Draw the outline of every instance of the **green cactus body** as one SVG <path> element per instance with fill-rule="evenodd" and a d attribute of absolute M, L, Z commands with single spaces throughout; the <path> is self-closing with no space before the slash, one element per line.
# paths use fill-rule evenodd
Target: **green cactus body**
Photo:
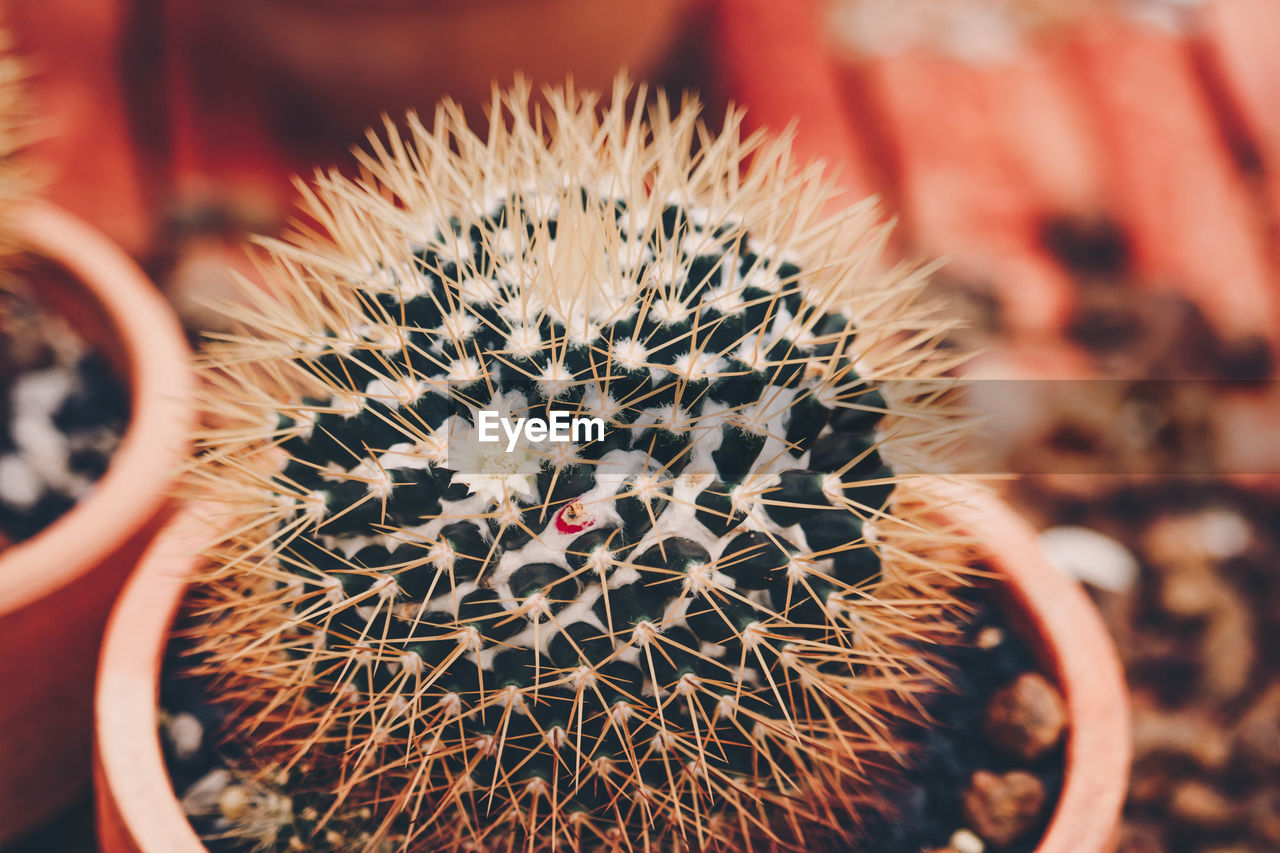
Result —
<path fill-rule="evenodd" d="M 433 132 L 415 124 L 409 143 L 394 134 L 365 157 L 367 183 L 318 178 L 309 209 L 328 236 L 273 244 L 275 293 L 246 320 L 247 333 L 208 349 L 212 428 L 194 479 L 236 532 L 211 552 L 216 569 L 191 594 L 202 609 L 202 675 L 216 674 L 251 773 L 284 773 L 298 813 L 283 834 L 320 847 L 423 850 L 682 849 L 813 849 L 848 838 L 861 811 L 875 805 L 877 773 L 900 755 L 891 721 L 913 712 L 912 696 L 932 683 L 919 643 L 943 629 L 957 566 L 930 558 L 907 485 L 886 462 L 898 433 L 921 445 L 937 426 L 911 429 L 912 410 L 868 375 L 936 371 L 935 330 L 918 322 L 909 305 L 919 278 L 871 267 L 883 229 L 869 229 L 865 207 L 832 224 L 821 218 L 822 183 L 787 166 L 784 147 L 701 130 L 692 108 L 651 119 L 618 106 L 597 119 L 592 100 L 553 94 L 548 135 L 531 118 L 527 91 L 507 94 L 508 119 L 484 140 L 467 134 L 459 116 L 442 110 Z M 474 429 L 483 410 L 547 419 L 556 411 L 603 421 L 603 437 L 575 443 L 477 444 Z"/>

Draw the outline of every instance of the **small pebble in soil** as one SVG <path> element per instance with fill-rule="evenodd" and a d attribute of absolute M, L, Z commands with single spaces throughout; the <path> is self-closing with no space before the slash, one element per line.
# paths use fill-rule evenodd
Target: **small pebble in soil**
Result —
<path fill-rule="evenodd" d="M 978 632 L 975 643 L 978 648 L 986 650 L 992 649 L 1001 644 L 1004 640 L 1004 633 L 1002 629 L 994 626 L 988 626 Z"/>
<path fill-rule="evenodd" d="M 932 848 L 922 853 L 985 853 L 986 845 L 981 838 L 968 829 L 961 829 L 952 834 L 946 846 Z"/>
<path fill-rule="evenodd" d="M 996 692 L 986 710 L 983 727 L 989 741 L 996 749 L 1013 758 L 1029 763 L 1035 761 L 1059 744 L 1067 723 L 1066 711 L 1058 691 L 1040 673 L 1028 672 L 1020 676 L 1011 684 Z"/>
<path fill-rule="evenodd" d="M 1020 697 L 1018 685 L 1036 670 L 1029 651 L 1017 635 L 1009 631 L 982 594 L 973 595 L 975 611 L 963 641 L 946 650 L 944 664 L 956 689 L 936 697 L 928 709 L 935 723 L 918 733 L 921 744 L 908 771 L 907 786 L 892 796 L 893 814 L 868 821 L 865 839 L 850 849 L 859 853 L 1032 853 L 1061 787 L 1063 718 L 1055 724 L 1052 711 L 1039 706 L 1039 715 L 1031 715 L 1015 703 L 1015 714 L 993 711 L 991 705 L 1003 692 Z M 978 773 L 1000 779 L 1014 771 L 1034 779 L 1041 796 L 1039 805 L 1022 801 L 1017 813 L 1020 818 L 1019 833 L 1006 843 L 1007 828 L 993 824 L 980 826 L 968 816 L 966 798 Z M 1016 757 L 1016 750 L 999 749 L 985 731 L 987 717 L 995 715 L 1026 719 L 1035 731 L 1031 738 L 1010 720 L 1008 736 L 1021 741 L 1050 741 L 1031 761 Z M 1062 702 L 1057 690 L 1038 674 L 1032 682 L 1036 703 L 1061 711 Z"/>
<path fill-rule="evenodd" d="M 986 845 L 978 836 L 971 831 L 966 829 L 956 830 L 950 838 L 950 847 L 957 853 L 984 853 Z"/>
<path fill-rule="evenodd" d="M 1139 698 L 1133 706 L 1133 737 L 1135 754 L 1170 758 L 1201 771 L 1216 772 L 1225 767 L 1230 757 L 1232 747 L 1226 732 L 1217 727 L 1209 715 L 1202 712 L 1168 711 L 1152 707 L 1147 699 Z"/>
<path fill-rule="evenodd" d="M 203 740 L 203 727 L 196 715 L 186 712 L 175 715 L 163 723 L 167 743 L 171 746 L 175 760 L 184 762 L 192 760 L 198 753 L 201 748 Z"/>
<path fill-rule="evenodd" d="M 1039 822 L 1045 809 L 1047 796 L 1044 784 L 1034 775 L 1024 770 L 1014 770 L 1000 775 L 982 769 L 973 774 L 964 795 L 963 806 L 965 818 L 979 836 L 997 849 L 1003 849 L 1027 835 Z"/>
<path fill-rule="evenodd" d="M 1236 805 L 1209 785 L 1199 781 L 1189 780 L 1176 785 L 1169 801 L 1171 814 L 1178 821 L 1198 829 L 1214 831 L 1225 829 L 1239 818 L 1239 810 Z"/>
<path fill-rule="evenodd" d="M 1137 579 L 1139 568 L 1137 560 L 1130 550 L 1112 538 L 1087 527 L 1071 525 L 1050 528 L 1040 533 L 1039 542 L 1042 551 L 1051 565 L 1065 575 L 1110 592 L 1123 592 L 1131 587 Z"/>

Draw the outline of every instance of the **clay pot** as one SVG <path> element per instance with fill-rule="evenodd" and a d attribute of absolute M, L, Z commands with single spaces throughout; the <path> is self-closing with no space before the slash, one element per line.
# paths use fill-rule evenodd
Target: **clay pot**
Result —
<path fill-rule="evenodd" d="M 749 129 L 763 129 L 777 134 L 794 125 L 793 150 L 801 161 L 821 159 L 836 171 L 854 199 L 882 192 L 885 184 L 864 137 L 856 133 L 848 120 L 847 103 L 821 33 L 820 1 L 796 0 L 784 4 L 771 0 L 722 0 L 717 4 L 715 25 L 720 63 L 718 85 L 724 90 L 721 95 L 747 109 L 743 120 Z"/>
<path fill-rule="evenodd" d="M 875 57 L 828 45 L 821 0 L 782 4 L 759 0 L 723 0 L 718 27 L 730 95 L 747 109 L 747 122 L 779 130 L 794 120 L 799 151 L 842 164 L 854 196 L 880 194 L 914 250 L 946 258 L 952 274 L 993 285 L 1005 306 L 1011 333 L 1033 343 L 1063 332 L 1076 304 L 1075 270 L 1044 246 L 1046 221 L 1115 222 L 1123 234 L 1126 279 L 1180 294 L 1196 303 L 1219 334 L 1227 338 L 1257 336 L 1280 346 L 1280 258 L 1266 232 L 1280 194 L 1267 184 L 1268 165 L 1280 155 L 1280 125 L 1259 107 L 1261 91 L 1275 91 L 1280 69 L 1255 43 L 1276 13 L 1265 2 L 1217 3 L 1198 29 L 1177 33 L 1112 14 L 1063 24 L 995 62 L 974 62 L 924 47 Z"/>
<path fill-rule="evenodd" d="M 612 0 L 398 0 L 225 0 L 216 4 L 169 0 L 181 39 L 203 51 L 216 44 L 207 61 L 222 66 L 230 56 L 243 67 L 218 76 L 223 81 L 248 74 L 254 78 L 247 94 L 277 101 L 275 122 L 305 123 L 308 114 L 318 127 L 302 129 L 307 134 L 338 131 L 347 134 L 346 145 L 359 140 L 364 127 L 377 123 L 383 113 L 396 116 L 413 107 L 429 118 L 437 100 L 449 95 L 480 119 L 495 80 L 505 85 L 518 73 L 536 85 L 562 84 L 570 75 L 581 90 L 608 91 L 616 71 L 625 68 L 641 80 L 658 71 L 702 0 Z"/>
<path fill-rule="evenodd" d="M 131 126 L 132 110 L 144 110 L 153 119 L 163 110 L 131 85 L 135 79 L 156 80 L 154 70 L 146 67 L 149 52 L 128 32 L 128 18 L 137 4 L 116 0 L 5 0 L 0 15 L 13 38 L 13 50 L 31 74 L 23 83 L 32 107 L 32 146 L 23 153 L 23 163 L 40 177 L 41 196 L 94 225 L 135 258 L 148 249 L 153 236 L 156 185 L 152 181 L 155 153 L 139 151 L 136 129 Z"/>
<path fill-rule="evenodd" d="M 997 595 L 1010 624 L 1034 650 L 1044 671 L 1056 680 L 1063 693 L 1071 721 L 1062 794 L 1038 853 L 1099 853 L 1112 849 L 1127 781 L 1130 749 L 1127 703 L 1120 664 L 1102 622 L 1082 590 L 1046 564 L 1028 524 L 993 497 L 965 487 L 939 484 L 937 494 L 946 514 L 991 547 L 989 560 L 1004 582 Z M 104 853 L 202 853 L 205 848 L 187 822 L 170 783 L 159 742 L 157 711 L 160 669 L 169 632 L 187 580 L 199 564 L 194 552 L 214 537 L 203 512 L 184 514 L 153 544 L 114 612 L 103 652 L 97 698 L 95 767 L 99 840 Z"/>
<path fill-rule="evenodd" d="M 175 212 L 176 244 L 164 247 L 187 265 L 169 278 L 180 306 L 184 288 L 221 290 L 226 273 L 194 273 L 200 256 L 214 255 L 220 271 L 232 266 L 256 278 L 241 245 L 250 234 L 276 232 L 295 211 L 294 175 L 309 173 L 318 165 L 352 169 L 351 148 L 364 143 L 368 127 L 382 128 L 384 115 L 402 124 L 406 110 L 414 109 L 429 127 L 438 101 L 447 96 L 463 106 L 474 129 L 483 130 L 494 82 L 507 86 L 521 74 L 536 90 L 570 80 L 581 91 L 609 93 L 616 73 L 625 68 L 634 81 L 667 79 L 675 67 L 704 61 L 704 44 L 695 43 L 711 0 L 234 0 L 159 0 L 160 15 L 138 15 L 139 39 L 156 26 L 164 71 L 151 76 L 162 81 L 164 126 L 152 144 L 166 173 L 167 207 Z M 198 229 L 201 223 L 218 223 L 203 241 Z"/>
<path fill-rule="evenodd" d="M 0 553 L 0 716 L 0 846 L 65 809 L 82 795 L 89 778 L 92 690 L 99 643 L 114 597 L 161 524 L 171 479 L 184 453 L 188 427 L 187 346 L 174 317 L 156 290 L 124 253 L 88 226 L 49 205 L 34 203 L 9 209 L 17 238 L 26 254 L 20 264 L 34 284 L 33 291 L 109 357 L 127 383 L 132 401 L 131 421 L 110 466 L 91 494 L 38 535 Z"/>
<path fill-rule="evenodd" d="M 989 494 L 951 483 L 939 483 L 934 491 L 945 513 L 982 542 L 992 567 L 1004 582 L 995 589 L 996 600 L 1011 628 L 1030 646 L 1040 668 L 1055 681 L 1062 693 L 1070 719 L 1063 790 L 1036 853 L 1109 853 L 1115 849 L 1130 767 L 1131 748 L 1128 698 L 1122 666 L 1102 619 L 1083 589 L 1047 564 L 1031 526 L 1008 505 Z"/>

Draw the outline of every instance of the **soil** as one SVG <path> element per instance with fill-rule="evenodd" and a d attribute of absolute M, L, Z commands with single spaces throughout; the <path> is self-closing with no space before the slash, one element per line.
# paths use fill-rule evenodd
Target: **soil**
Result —
<path fill-rule="evenodd" d="M 1028 647 L 1006 627 L 1000 614 L 983 595 L 976 592 L 969 597 L 973 613 L 961 643 L 947 649 L 944 663 L 954 689 L 934 698 L 928 709 L 936 723 L 917 730 L 921 745 L 905 778 L 904 788 L 893 796 L 898 814 L 868 823 L 865 841 L 850 849 L 850 853 L 916 853 L 923 850 L 949 851 L 952 837 L 959 831 L 973 831 L 965 817 L 964 794 L 975 774 L 984 771 L 1001 775 L 1023 770 L 1032 774 L 1045 789 L 1045 805 L 1026 833 L 1002 849 L 1008 853 L 1029 853 L 1036 848 L 1061 788 L 1064 763 L 1061 742 L 1032 763 L 1003 754 L 983 728 L 993 696 L 1023 675 L 1037 670 Z M 985 649 L 992 638 L 1000 640 Z"/>
<path fill-rule="evenodd" d="M 0 548 L 33 537 L 72 507 L 104 473 L 128 423 L 129 394 L 103 355 L 91 350 L 66 323 L 50 315 L 14 283 L 0 281 Z"/>

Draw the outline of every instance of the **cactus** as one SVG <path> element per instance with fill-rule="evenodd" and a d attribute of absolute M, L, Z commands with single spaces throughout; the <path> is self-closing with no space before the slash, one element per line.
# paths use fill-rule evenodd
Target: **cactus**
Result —
<path fill-rule="evenodd" d="M 206 429 L 189 481 L 204 510 L 228 533 L 207 550 L 211 567 L 189 591 L 186 672 L 210 683 L 227 715 L 224 749 L 269 809 L 251 809 L 254 824 L 226 830 L 267 847 L 352 850 L 805 850 L 847 841 L 908 749 L 894 723 L 921 717 L 920 697 L 941 683 L 927 646 L 953 629 L 954 590 L 967 568 L 906 472 L 944 454 L 960 422 L 943 395 L 905 381 L 941 375 L 956 359 L 934 345 L 948 330 L 919 301 L 926 270 L 878 266 L 888 232 L 869 203 L 836 214 L 820 168 L 793 165 L 785 142 L 741 137 L 732 110 L 718 135 L 701 125 L 696 104 L 652 106 L 620 81 L 608 108 L 569 88 L 536 103 L 522 84 L 495 96 L 487 135 L 473 135 L 456 106 L 440 106 L 430 129 L 411 116 L 406 133 L 371 134 L 358 179 L 320 173 L 303 191 L 309 225 L 285 240 L 265 240 L 265 285 L 237 315 L 240 328 L 205 348 Z M 604 434 L 577 443 L 479 444 L 474 427 L 481 413 L 599 415 Z"/>

